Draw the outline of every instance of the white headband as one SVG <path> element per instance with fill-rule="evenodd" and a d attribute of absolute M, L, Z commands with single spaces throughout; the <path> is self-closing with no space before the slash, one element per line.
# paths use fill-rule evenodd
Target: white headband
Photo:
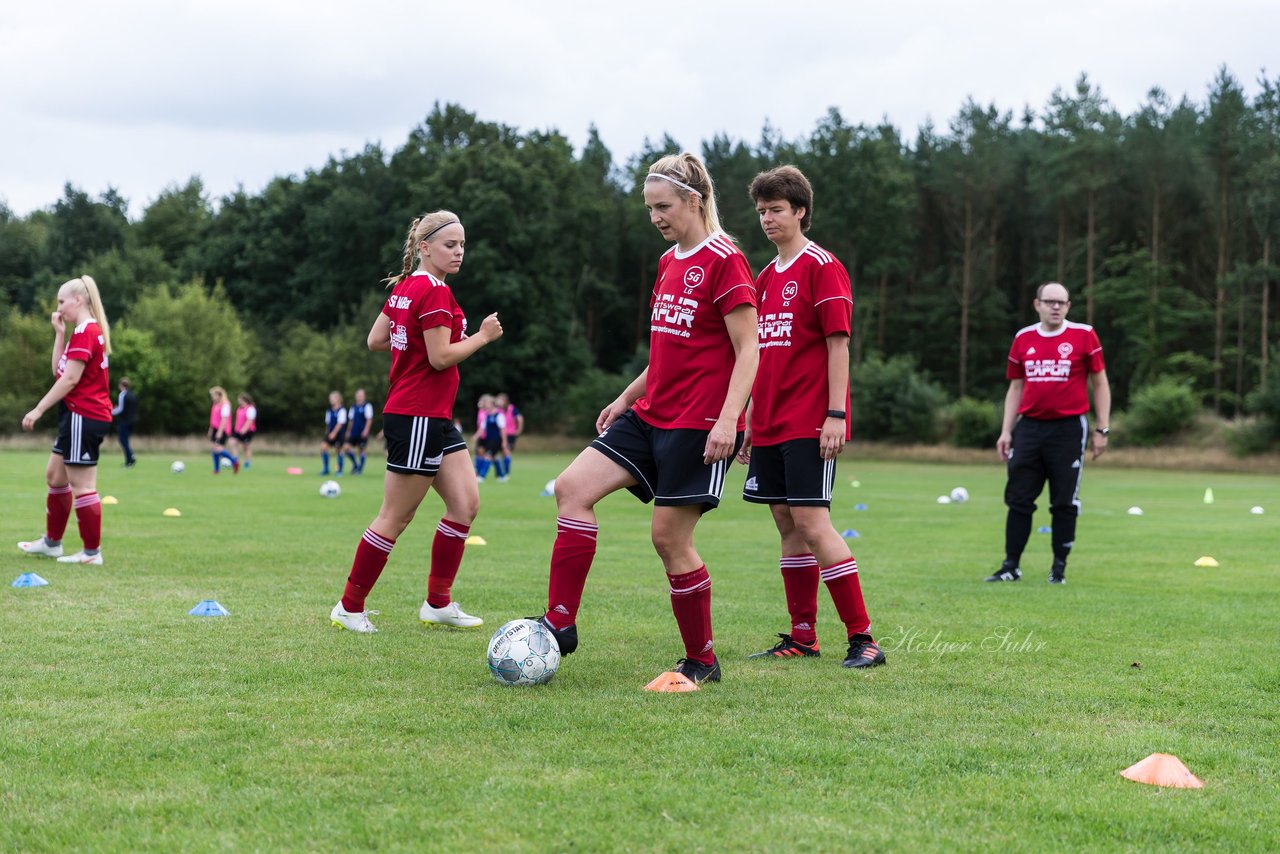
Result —
<path fill-rule="evenodd" d="M 702 194 L 697 190 L 691 186 L 683 182 L 662 173 L 649 173 L 646 177 L 646 181 L 653 178 L 657 178 L 665 180 L 701 198 Z"/>

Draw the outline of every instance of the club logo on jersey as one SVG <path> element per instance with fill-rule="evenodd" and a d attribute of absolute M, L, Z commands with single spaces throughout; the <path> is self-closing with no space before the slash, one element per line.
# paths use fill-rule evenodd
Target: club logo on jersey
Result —
<path fill-rule="evenodd" d="M 402 351 L 407 350 L 408 344 L 408 331 L 405 325 L 398 324 L 393 321 L 391 324 L 390 337 L 390 344 L 392 349 Z"/>
<path fill-rule="evenodd" d="M 655 302 L 651 316 L 651 332 L 676 335 L 686 338 L 690 337 L 696 311 L 699 304 L 697 300 L 680 297 L 670 294 L 661 294 Z"/>
<path fill-rule="evenodd" d="M 400 295 L 392 295 L 388 301 L 388 307 L 394 309 L 406 309 L 410 308 L 411 302 L 411 297 Z"/>
<path fill-rule="evenodd" d="M 1071 355 L 1073 348 L 1071 344 L 1067 342 L 1059 343 L 1057 350 L 1061 358 L 1066 359 Z"/>
<path fill-rule="evenodd" d="M 760 315 L 758 321 L 758 341 L 761 349 L 779 346 L 790 347 L 794 317 L 794 312 L 777 312 Z"/>
<path fill-rule="evenodd" d="M 684 278 L 684 286 L 686 295 L 690 294 L 699 285 L 705 280 L 705 271 L 699 266 L 690 267 L 685 273 Z"/>
<path fill-rule="evenodd" d="M 798 293 L 798 284 L 794 281 L 790 281 L 782 288 L 782 295 L 784 302 L 784 306 L 789 304 L 791 300 L 795 299 Z"/>

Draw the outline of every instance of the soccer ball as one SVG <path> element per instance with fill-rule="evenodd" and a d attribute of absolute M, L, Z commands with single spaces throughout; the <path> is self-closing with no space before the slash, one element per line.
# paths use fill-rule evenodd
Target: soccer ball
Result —
<path fill-rule="evenodd" d="M 950 495 L 951 501 L 955 503 L 965 503 L 969 498 L 969 494 L 966 488 L 959 486 L 950 491 Z"/>
<path fill-rule="evenodd" d="M 498 629 L 491 638 L 488 647 L 487 659 L 490 672 L 497 681 L 505 685 L 528 685 L 545 684 L 556 674 L 560 661 L 560 653 L 558 645 L 552 633 L 541 623 L 526 619 L 518 619 L 507 622 Z"/>
<path fill-rule="evenodd" d="M 181 461 L 174 461 L 171 465 L 171 472 L 175 474 L 179 474 L 185 471 L 185 464 Z"/>
<path fill-rule="evenodd" d="M 328 480 L 321 484 L 319 491 L 320 495 L 326 498 L 335 498 L 339 496 L 341 492 L 340 486 L 336 481 Z"/>

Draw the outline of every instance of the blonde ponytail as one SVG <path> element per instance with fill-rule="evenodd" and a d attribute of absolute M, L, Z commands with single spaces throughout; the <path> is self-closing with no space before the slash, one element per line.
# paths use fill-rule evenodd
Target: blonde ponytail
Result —
<path fill-rule="evenodd" d="M 418 259 L 418 245 L 445 226 L 460 222 L 459 216 L 447 210 L 438 210 L 415 218 L 408 231 L 404 246 L 402 270 L 397 274 L 391 274 L 384 280 L 388 287 L 395 287 L 411 274 Z"/>
<path fill-rule="evenodd" d="M 665 179 L 675 187 L 675 192 L 684 200 L 696 195 L 701 199 L 700 212 L 702 222 L 709 234 L 722 233 L 731 238 L 721 225 L 713 182 L 705 165 L 697 155 L 687 151 L 682 153 L 664 156 L 650 166 L 647 178 Z"/>
<path fill-rule="evenodd" d="M 94 279 L 86 274 L 65 283 L 62 287 L 69 287 L 72 293 L 78 294 L 84 298 L 94 319 L 99 327 L 103 338 L 104 355 L 110 355 L 111 351 L 109 324 L 97 285 Z"/>

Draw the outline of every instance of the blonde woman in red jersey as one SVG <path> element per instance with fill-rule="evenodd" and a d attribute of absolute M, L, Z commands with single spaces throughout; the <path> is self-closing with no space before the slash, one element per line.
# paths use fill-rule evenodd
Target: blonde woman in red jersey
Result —
<path fill-rule="evenodd" d="M 504 333 L 496 313 L 487 316 L 474 336 L 466 335 L 466 319 L 444 279 L 460 269 L 465 249 L 465 231 L 456 214 L 442 210 L 414 219 L 406 239 L 402 272 L 390 278 L 393 288 L 367 338 L 370 350 L 391 352 L 390 386 L 382 414 L 388 459 L 382 507 L 359 543 L 343 594 L 329 615 L 333 626 L 361 633 L 376 632 L 364 603 L 385 565 L 397 538 L 409 524 L 429 489 L 434 487 L 446 506 L 432 545 L 427 595 L 418 616 L 425 625 L 472 628 L 482 625 L 484 620 L 466 613 L 451 598 L 451 589 L 461 561 L 468 533 L 479 508 L 479 491 L 465 440 L 451 417 L 459 383 L 458 364 Z"/>
<path fill-rule="evenodd" d="M 48 408 L 58 404 L 58 435 L 46 468 L 47 495 L 45 536 L 16 544 L 23 553 L 57 558 L 60 563 L 102 565 L 101 542 L 101 506 L 96 489 L 96 470 L 101 442 L 110 429 L 112 407 L 108 379 L 109 326 L 96 283 L 87 275 L 65 282 L 57 292 L 58 308 L 50 317 L 55 336 L 51 366 L 56 379 L 51 389 L 22 420 L 22 428 L 29 433 Z M 61 542 L 72 508 L 76 515 L 83 546 L 80 552 L 64 556 Z M 67 336 L 68 325 L 73 331 Z"/>
<path fill-rule="evenodd" d="M 598 528 L 594 507 L 604 497 L 625 487 L 644 502 L 655 502 L 650 537 L 668 575 L 671 603 L 685 651 L 675 670 L 696 683 L 721 680 L 721 668 L 714 651 L 710 612 L 711 586 L 707 568 L 693 544 L 694 529 L 703 513 L 719 505 L 727 465 L 742 440 L 743 414 L 758 362 L 756 302 L 752 276 L 745 258 L 720 227 L 711 177 L 699 157 L 686 153 L 664 157 L 652 165 L 644 183 L 644 200 L 652 223 L 674 246 L 661 256 L 651 302 L 650 365 L 601 413 L 596 424 L 600 434 L 554 482 L 558 513 L 557 538 L 552 552 L 547 612 L 539 619 L 555 634 L 563 655 L 577 648 L 576 616 L 595 551 Z"/>

